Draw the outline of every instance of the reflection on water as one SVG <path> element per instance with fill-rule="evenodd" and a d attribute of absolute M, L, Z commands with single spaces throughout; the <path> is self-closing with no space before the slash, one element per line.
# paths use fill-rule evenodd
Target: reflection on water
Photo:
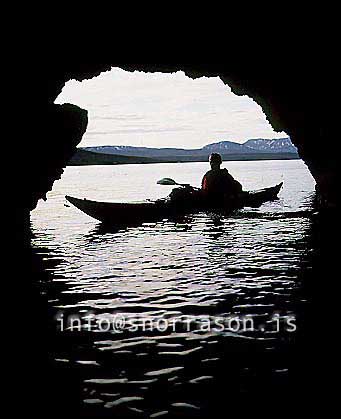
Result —
<path fill-rule="evenodd" d="M 32 217 L 34 237 L 33 246 L 45 261 L 50 280 L 41 286 L 49 301 L 51 320 L 57 329 L 58 323 L 53 316 L 92 316 L 92 322 L 121 314 L 128 323 L 137 319 L 148 324 L 196 317 L 189 330 L 181 321 L 175 327 L 165 330 L 104 330 L 86 328 L 84 319 L 81 331 L 57 331 L 50 349 L 50 357 L 53 363 L 78 377 L 82 403 L 81 411 L 90 416 L 99 417 L 117 413 L 118 417 L 171 417 L 175 415 L 207 417 L 225 405 L 227 392 L 236 401 L 245 394 L 256 399 L 265 394 L 272 397 L 290 389 L 290 367 L 296 334 L 282 327 L 288 318 L 293 319 L 307 302 L 298 277 L 300 270 L 309 263 L 307 237 L 311 222 L 310 212 L 313 183 L 304 165 L 299 161 L 277 162 L 235 162 L 229 165 L 230 171 L 252 189 L 284 181 L 284 189 L 279 200 L 254 210 L 247 208 L 228 218 L 199 213 L 177 220 L 170 220 L 114 231 L 103 230 L 97 223 L 75 209 L 63 207 L 63 197 L 65 193 L 113 201 L 147 198 L 141 192 L 142 185 L 151 182 L 152 186 L 145 193 L 154 198 L 168 193 L 154 182 L 153 178 L 174 177 L 182 181 L 195 183 L 191 177 L 198 179 L 206 167 L 203 163 L 125 167 L 69 168 L 45 205 L 40 205 Z M 216 318 L 245 317 L 254 320 L 255 330 L 216 330 L 211 327 Z M 274 313 L 281 318 L 281 328 L 274 327 Z M 97 170 L 101 175 L 94 181 Z M 96 183 L 98 189 L 96 194 L 93 187 Z"/>

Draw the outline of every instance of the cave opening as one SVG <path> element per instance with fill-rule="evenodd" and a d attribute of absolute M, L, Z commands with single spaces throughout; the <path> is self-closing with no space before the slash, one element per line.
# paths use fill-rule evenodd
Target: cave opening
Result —
<path fill-rule="evenodd" d="M 319 205 L 324 208 L 336 208 L 336 157 L 330 155 L 328 146 L 320 148 L 319 144 L 331 136 L 328 116 L 323 107 L 327 101 L 328 91 L 321 86 L 311 87 L 312 77 L 297 77 L 304 74 L 307 65 L 301 63 L 302 67 L 297 74 L 297 67 L 278 66 L 274 67 L 265 61 L 254 66 L 244 65 L 238 62 L 226 64 L 149 64 L 85 63 L 58 65 L 49 68 L 47 76 L 47 95 L 46 120 L 48 128 L 48 145 L 53 148 L 53 153 L 46 151 L 46 136 L 36 137 L 29 150 L 30 172 L 25 179 L 21 178 L 17 186 L 19 191 L 15 199 L 15 212 L 17 231 L 19 240 L 27 234 L 29 214 L 52 187 L 54 182 L 61 176 L 62 170 L 75 152 L 76 146 L 80 143 L 87 128 L 88 120 L 86 111 L 74 105 L 60 105 L 54 103 L 67 82 L 91 80 L 113 68 L 118 68 L 131 72 L 137 71 L 152 74 L 156 72 L 171 74 L 181 71 L 192 80 L 204 77 L 220 78 L 225 85 L 229 85 L 235 95 L 247 95 L 260 105 L 267 119 L 277 132 L 286 132 L 315 180 Z M 311 67 L 307 72 L 311 76 Z"/>

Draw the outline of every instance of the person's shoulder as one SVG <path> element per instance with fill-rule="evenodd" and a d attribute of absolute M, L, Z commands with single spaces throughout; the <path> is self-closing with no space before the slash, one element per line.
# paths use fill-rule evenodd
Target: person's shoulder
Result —
<path fill-rule="evenodd" d="M 226 175 L 227 173 L 229 175 L 228 169 L 224 168 L 222 169 L 220 169 L 222 174 Z"/>

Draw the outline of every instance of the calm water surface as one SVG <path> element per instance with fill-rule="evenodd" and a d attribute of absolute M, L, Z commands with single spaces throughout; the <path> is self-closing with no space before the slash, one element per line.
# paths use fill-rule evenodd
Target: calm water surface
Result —
<path fill-rule="evenodd" d="M 166 330 L 109 330 L 89 329 L 84 322 L 82 331 L 58 331 L 50 356 L 55 364 L 73 371 L 79 379 L 83 412 L 99 417 L 116 413 L 120 416 L 165 417 L 177 414 L 204 416 L 220 403 L 222 385 L 237 394 L 261 391 L 265 393 L 290 385 L 290 361 L 288 356 L 295 347 L 295 332 L 274 330 L 273 314 L 278 314 L 284 326 L 286 318 L 295 318 L 296 312 L 305 301 L 297 278 L 308 253 L 306 236 L 310 226 L 309 214 L 315 183 L 302 161 L 229 162 L 223 165 L 248 189 L 256 189 L 284 182 L 279 201 L 263 204 L 259 209 L 245 208 L 227 219 L 201 213 L 176 221 L 167 220 L 114 232 L 102 231 L 98 223 L 75 208 L 65 206 L 64 194 L 104 201 L 135 201 L 166 196 L 172 187 L 156 185 L 156 180 L 169 176 L 179 181 L 198 186 L 209 165 L 202 163 L 68 167 L 61 180 L 56 183 L 46 202 L 41 202 L 32 214 L 33 246 L 41 256 L 51 280 L 41 285 L 41 292 L 48 297 L 52 315 L 77 316 L 92 315 L 95 320 L 116 318 L 119 314 L 130 324 L 138 319 L 143 325 L 164 321 L 197 319 L 188 329 L 188 323 L 179 322 Z M 215 319 L 229 316 L 252 318 L 258 330 L 217 330 L 213 327 Z"/>

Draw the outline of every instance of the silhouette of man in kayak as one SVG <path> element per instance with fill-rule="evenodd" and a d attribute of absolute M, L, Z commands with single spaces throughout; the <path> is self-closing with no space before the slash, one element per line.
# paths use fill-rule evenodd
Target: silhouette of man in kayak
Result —
<path fill-rule="evenodd" d="M 217 153 L 212 153 L 209 158 L 209 161 L 211 166 L 211 170 L 207 172 L 204 176 L 202 180 L 202 190 L 209 201 L 217 204 L 222 203 L 226 200 L 235 198 L 242 193 L 242 185 L 236 180 L 233 177 L 228 171 L 227 169 L 221 169 L 222 159 L 221 155 Z"/>

